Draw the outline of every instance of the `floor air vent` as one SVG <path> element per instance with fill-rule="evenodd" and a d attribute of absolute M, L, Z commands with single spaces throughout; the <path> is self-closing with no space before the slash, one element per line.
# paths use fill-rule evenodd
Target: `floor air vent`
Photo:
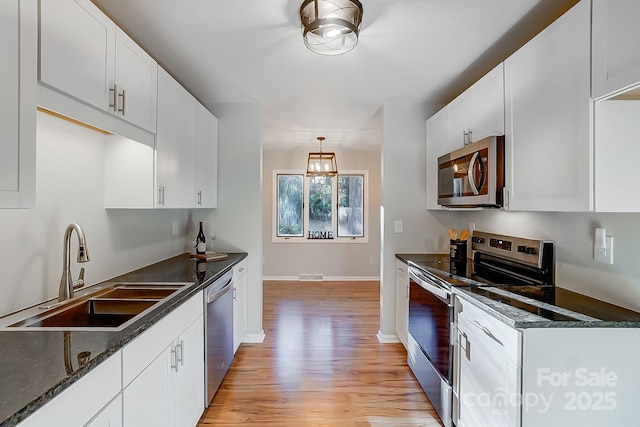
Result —
<path fill-rule="evenodd" d="M 298 280 L 301 281 L 322 281 L 324 280 L 322 274 L 299 274 L 299 276 Z"/>

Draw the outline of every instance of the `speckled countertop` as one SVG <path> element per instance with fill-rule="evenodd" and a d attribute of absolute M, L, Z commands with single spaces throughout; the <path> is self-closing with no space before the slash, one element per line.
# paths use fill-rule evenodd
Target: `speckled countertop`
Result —
<path fill-rule="evenodd" d="M 193 284 L 176 296 L 156 304 L 150 312 L 121 331 L 93 331 L 89 332 L 69 331 L 13 331 L 9 329 L 0 329 L 0 344 L 2 359 L 0 366 L 0 427 L 14 426 L 33 412 L 46 403 L 181 304 L 192 295 L 205 287 L 246 257 L 247 253 L 229 253 L 228 259 L 214 262 L 203 263 L 206 267 L 205 271 L 196 272 L 196 262 L 185 253 L 114 278 L 108 282 L 192 282 Z M 90 352 L 90 358 L 85 366 L 79 367 L 76 358 L 72 355 L 72 372 L 67 372 L 64 357 L 64 346 L 65 334 L 71 342 L 71 355 L 86 351 Z"/>
<path fill-rule="evenodd" d="M 522 329 L 527 328 L 607 327 L 614 328 L 640 328 L 640 313 L 633 311 L 558 287 L 556 291 L 556 298 L 561 299 L 565 306 L 572 307 L 571 310 L 505 291 L 499 287 L 484 286 L 482 287 L 496 294 L 527 303 L 552 312 L 571 317 L 573 319 L 552 320 L 512 306 L 504 302 L 497 301 L 477 294 L 465 286 L 457 286 L 452 288 L 454 293 L 464 300 L 469 302 L 511 327 Z M 396 254 L 396 258 L 406 263 L 429 269 L 433 268 L 447 272 L 449 271 L 448 255 L 444 254 Z M 467 264 L 470 268 L 472 264 L 470 260 Z"/>

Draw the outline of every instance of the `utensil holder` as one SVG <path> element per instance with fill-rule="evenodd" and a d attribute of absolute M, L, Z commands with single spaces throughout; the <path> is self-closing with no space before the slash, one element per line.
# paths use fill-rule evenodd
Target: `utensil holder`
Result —
<path fill-rule="evenodd" d="M 467 258 L 467 240 L 457 240 L 459 239 L 453 240 L 453 238 L 450 242 L 450 261 L 458 263 L 461 262 L 466 262 Z"/>

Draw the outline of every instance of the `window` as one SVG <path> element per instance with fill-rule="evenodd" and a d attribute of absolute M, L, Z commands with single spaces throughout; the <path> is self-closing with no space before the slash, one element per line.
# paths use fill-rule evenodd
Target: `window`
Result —
<path fill-rule="evenodd" d="M 273 242 L 349 242 L 364 243 L 368 242 L 367 229 L 367 200 L 365 195 L 368 183 L 368 171 L 349 171 L 333 177 L 306 177 L 304 173 L 299 171 L 274 171 L 274 191 L 275 195 L 273 237 Z"/>

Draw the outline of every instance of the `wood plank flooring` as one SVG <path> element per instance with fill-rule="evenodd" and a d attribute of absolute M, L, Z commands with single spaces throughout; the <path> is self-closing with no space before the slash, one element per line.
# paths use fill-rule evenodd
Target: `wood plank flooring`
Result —
<path fill-rule="evenodd" d="M 220 388 L 199 422 L 198 427 L 259 425 L 266 426 L 441 426 L 440 421 L 406 363 L 406 353 L 402 344 L 380 344 L 376 337 L 379 326 L 379 282 L 294 282 L 264 281 L 263 327 L 267 336 L 263 344 L 242 344 Z"/>

